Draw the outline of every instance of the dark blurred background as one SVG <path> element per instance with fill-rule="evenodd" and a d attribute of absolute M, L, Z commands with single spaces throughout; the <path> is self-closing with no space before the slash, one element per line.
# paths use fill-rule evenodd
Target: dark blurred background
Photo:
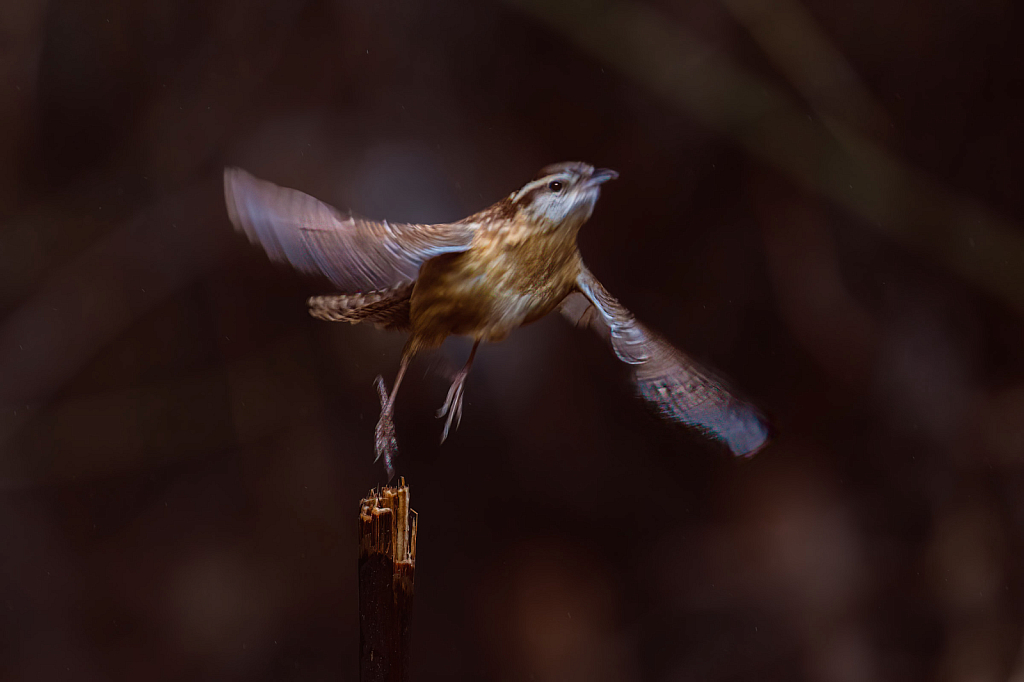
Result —
<path fill-rule="evenodd" d="M 447 372 L 466 359 L 464 339 L 416 362 L 398 400 L 399 473 L 408 479 L 420 520 L 413 680 L 921 680 L 1022 682 L 1024 472 L 1024 202 L 1020 188 L 1024 17 L 1011 1 L 656 0 L 468 2 L 17 0 L 0 9 L 0 676 L 10 680 L 355 680 L 357 667 L 356 522 L 359 498 L 385 478 L 373 455 L 377 373 L 393 380 L 403 336 L 310 319 L 303 299 L 331 288 L 276 266 L 232 230 L 222 202 L 221 171 L 227 163 L 370 217 L 422 222 L 454 220 L 502 198 L 548 163 L 576 159 L 617 169 L 580 241 L 591 270 L 641 319 L 733 381 L 775 417 L 780 438 L 752 461 L 736 461 L 706 442 L 661 425 L 631 398 L 623 369 L 597 338 L 553 316 L 481 351 L 469 380 L 462 429 L 438 447 Z"/>

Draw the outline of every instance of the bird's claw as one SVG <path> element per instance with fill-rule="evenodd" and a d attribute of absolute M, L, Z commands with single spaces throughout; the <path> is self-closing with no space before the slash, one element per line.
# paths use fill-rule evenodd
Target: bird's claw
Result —
<path fill-rule="evenodd" d="M 382 376 L 378 376 L 375 382 L 381 401 L 382 408 L 380 417 L 375 430 L 375 446 L 376 454 L 375 463 L 383 456 L 384 464 L 388 474 L 388 482 L 392 479 L 395 473 L 393 464 L 397 451 L 397 442 L 393 417 L 393 405 L 389 400 Z"/>
<path fill-rule="evenodd" d="M 445 441 L 451 428 L 454 419 L 456 430 L 461 421 L 463 402 L 465 374 L 461 372 L 453 382 L 448 393 L 445 403 L 437 412 L 437 418 L 448 416 L 441 437 L 441 444 Z"/>
<path fill-rule="evenodd" d="M 397 443 L 395 432 L 394 424 L 390 414 L 382 414 L 375 431 L 375 447 L 377 455 L 375 462 L 383 456 L 384 464 L 388 474 L 388 482 L 392 479 L 395 473 L 393 464 L 397 450 Z"/>

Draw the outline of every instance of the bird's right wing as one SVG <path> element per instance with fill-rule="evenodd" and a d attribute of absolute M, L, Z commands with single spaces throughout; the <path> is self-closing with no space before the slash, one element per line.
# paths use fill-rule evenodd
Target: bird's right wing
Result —
<path fill-rule="evenodd" d="M 337 209 L 305 193 L 261 180 L 238 168 L 226 168 L 224 174 L 225 197 L 229 216 L 236 229 L 245 232 L 251 241 L 260 244 L 273 261 L 288 263 L 302 272 L 326 276 L 342 291 L 348 293 L 383 290 L 414 281 L 423 262 L 438 255 L 467 250 L 473 238 L 473 225 L 464 223 L 420 225 L 371 221 L 343 215 Z"/>
<path fill-rule="evenodd" d="M 608 293 L 596 278 L 584 268 L 577 279 L 578 293 L 571 294 L 562 304 L 562 313 L 576 325 L 591 327 L 610 342 L 618 358 L 631 366 L 634 381 L 639 395 L 655 407 L 661 418 L 695 428 L 706 435 L 722 441 L 736 456 L 752 456 L 768 442 L 769 428 L 766 420 L 756 408 L 732 395 L 724 383 L 665 340 L 638 322 L 630 312 Z"/>

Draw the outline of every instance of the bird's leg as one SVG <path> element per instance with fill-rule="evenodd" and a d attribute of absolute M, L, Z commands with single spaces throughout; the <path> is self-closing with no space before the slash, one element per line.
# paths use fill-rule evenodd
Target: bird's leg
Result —
<path fill-rule="evenodd" d="M 456 429 L 461 421 L 462 406 L 464 391 L 464 383 L 473 362 L 479 343 L 479 339 L 474 344 L 465 366 L 456 374 L 447 396 L 446 401 L 437 414 L 438 418 L 448 415 L 441 439 L 442 444 L 446 439 L 454 418 Z"/>
<path fill-rule="evenodd" d="M 389 482 L 394 476 L 393 462 L 397 451 L 397 443 L 393 416 L 395 396 L 414 353 L 408 346 L 403 351 L 400 366 L 390 396 L 387 391 L 382 376 L 378 375 L 375 382 L 381 402 L 381 414 L 375 430 L 375 447 L 377 456 L 375 462 L 383 456 Z"/>

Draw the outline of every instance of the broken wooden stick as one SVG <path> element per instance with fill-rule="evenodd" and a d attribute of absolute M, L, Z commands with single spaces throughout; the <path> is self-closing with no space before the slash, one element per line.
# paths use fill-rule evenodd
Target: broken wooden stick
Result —
<path fill-rule="evenodd" d="M 409 629 L 414 590 L 417 525 L 417 514 L 409 507 L 410 493 L 403 477 L 398 487 L 386 487 L 372 492 L 361 501 L 359 517 L 359 598 L 360 632 L 359 642 L 360 680 L 364 682 L 404 682 L 408 679 L 409 661 Z"/>

